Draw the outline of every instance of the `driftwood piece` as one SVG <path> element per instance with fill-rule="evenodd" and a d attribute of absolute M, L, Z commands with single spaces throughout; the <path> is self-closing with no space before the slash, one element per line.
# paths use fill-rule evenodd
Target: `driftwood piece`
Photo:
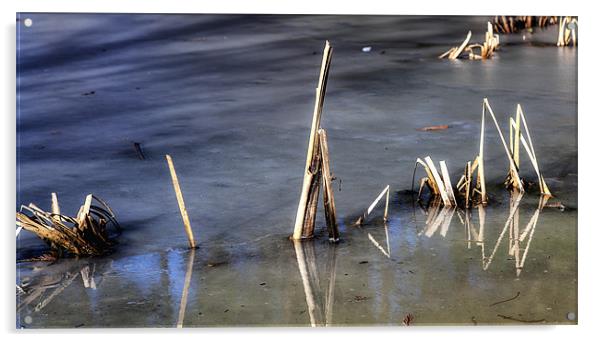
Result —
<path fill-rule="evenodd" d="M 416 129 L 419 131 L 424 131 L 428 132 L 433 131 L 438 131 L 445 130 L 449 128 L 449 125 L 436 125 L 432 126 L 428 126 Z"/>
<path fill-rule="evenodd" d="M 311 216 L 313 205 L 317 206 L 317 200 L 313 199 L 317 196 L 315 187 L 319 187 L 320 180 L 313 187 L 311 186 L 316 183 L 317 176 L 316 172 L 319 168 L 317 154 L 319 154 L 318 138 L 317 133 L 320 126 L 321 117 L 329 70 L 332 53 L 332 49 L 329 42 L 326 41 L 324 50 L 316 94 L 314 110 L 311 129 L 309 138 L 306 162 L 302 187 L 297 211 L 292 239 L 297 240 L 308 236 L 304 235 L 309 233 L 308 224 L 313 221 Z"/>
<path fill-rule="evenodd" d="M 178 179 L 174 165 L 172 159 L 170 155 L 166 155 L 167 160 L 169 168 L 174 189 L 183 221 L 186 233 L 188 237 L 190 248 L 195 248 L 196 246 L 190 222 L 185 205 L 183 195 L 181 191 Z"/>
<path fill-rule="evenodd" d="M 326 130 L 320 129 L 318 132 L 320 140 L 320 152 L 322 159 L 322 176 L 324 188 L 323 191 L 324 206 L 327 226 L 329 234 L 329 239 L 334 242 L 339 241 L 339 236 L 338 225 L 336 219 L 336 210 L 334 196 L 331 183 L 332 181 L 332 175 L 330 169 L 330 162 Z"/>

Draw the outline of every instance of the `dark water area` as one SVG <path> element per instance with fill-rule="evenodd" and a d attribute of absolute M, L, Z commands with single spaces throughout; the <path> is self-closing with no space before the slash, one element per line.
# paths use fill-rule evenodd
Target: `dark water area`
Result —
<path fill-rule="evenodd" d="M 413 324 L 575 324 L 577 320 L 577 48 L 554 46 L 558 27 L 501 36 L 501 47 L 492 60 L 439 60 L 436 56 L 461 42 L 471 29 L 475 41 L 483 40 L 488 17 L 61 14 L 19 14 L 17 25 L 17 208 L 31 202 L 49 210 L 51 192 L 57 192 L 63 213 L 74 216 L 88 192 L 107 200 L 124 229 L 112 254 L 100 257 L 17 263 L 17 328 L 368 325 L 401 325 L 410 313 Z M 464 165 L 478 153 L 482 101 L 487 97 L 505 134 L 518 102 L 524 110 L 542 173 L 555 197 L 542 207 L 536 190 L 515 199 L 502 187 L 509 165 L 492 122 L 487 122 L 484 155 L 491 205 L 466 211 L 420 207 L 410 193 L 415 158 L 430 155 L 435 161 L 446 160 L 454 185 L 461 175 Z M 322 122 L 328 132 L 332 171 L 337 178 L 335 196 L 342 241 L 337 245 L 329 244 L 321 205 L 318 211 L 316 238 L 300 244 L 289 240 L 297 209 L 322 50 L 327 38 L 334 48 Z M 173 157 L 199 249 L 189 250 L 164 154 Z M 382 222 L 383 206 L 378 206 L 362 228 L 351 225 L 386 185 L 392 186 L 388 223 Z M 16 260 L 42 254 L 47 247 L 32 234 L 23 231 L 17 239 Z M 521 175 L 530 181 L 537 179 L 524 154 Z M 421 127 L 448 124 L 447 131 L 419 132 Z M 146 158 L 140 161 L 133 143 L 139 143 Z M 24 27 L 23 18 L 32 18 L 32 27 Z M 561 201 L 564 211 L 552 206 Z"/>

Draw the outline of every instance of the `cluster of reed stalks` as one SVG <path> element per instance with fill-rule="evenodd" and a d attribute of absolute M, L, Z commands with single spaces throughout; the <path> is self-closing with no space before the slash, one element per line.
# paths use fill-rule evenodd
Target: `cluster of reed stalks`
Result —
<path fill-rule="evenodd" d="M 515 33 L 525 29 L 532 29 L 536 27 L 542 28 L 559 23 L 559 17 L 555 16 L 496 16 L 493 20 L 493 24 L 495 32 L 504 34 Z"/>
<path fill-rule="evenodd" d="M 23 229 L 33 233 L 49 244 L 53 252 L 60 254 L 65 252 L 80 256 L 91 256 L 103 254 L 112 244 L 107 231 L 107 225 L 110 221 L 115 227 L 119 228 L 115 216 L 107 204 L 101 199 L 89 193 L 75 217 L 61 215 L 57 195 L 52 193 L 52 207 L 51 212 L 44 211 L 32 203 L 26 206 L 22 206 L 20 212 L 16 213 L 17 219 L 16 224 L 18 228 L 17 235 Z"/>
<path fill-rule="evenodd" d="M 421 165 L 426 173 L 427 177 L 421 178 L 418 197 L 420 197 L 425 184 L 433 197 L 440 199 L 445 207 L 454 207 L 457 205 L 452 185 L 450 179 L 448 170 L 445 161 L 440 161 L 440 173 L 429 155 L 423 161 L 420 157 L 416 161 L 413 175 L 412 184 L 414 181 L 417 165 Z"/>
<path fill-rule="evenodd" d="M 333 192 L 331 184 L 333 177 L 330 170 L 330 161 L 326 130 L 321 127 L 321 119 L 323 106 L 332 54 L 332 47 L 327 40 L 324 49 L 322 63 L 316 93 L 316 97 L 307 153 L 306 163 L 302 187 L 292 239 L 297 240 L 313 237 L 319 199 L 320 187 L 324 186 L 323 201 L 330 242 L 335 242 L 339 240 L 339 233 L 336 218 L 336 211 Z"/>
<path fill-rule="evenodd" d="M 578 23 L 577 18 L 569 16 L 561 17 L 559 24 L 559 30 L 558 35 L 557 46 L 567 46 L 571 43 L 573 47 L 577 45 L 577 29 Z"/>
<path fill-rule="evenodd" d="M 495 50 L 499 49 L 499 35 L 493 33 L 493 25 L 488 21 L 488 27 L 485 36 L 485 41 L 481 44 L 476 43 L 470 44 L 469 43 L 472 36 L 472 31 L 469 31 L 464 41 L 458 47 L 453 47 L 438 57 L 441 59 L 445 58 L 452 59 L 464 58 L 475 59 L 488 59 L 492 57 Z"/>
<path fill-rule="evenodd" d="M 504 183 L 508 189 L 516 190 L 520 193 L 524 192 L 524 181 L 520 176 L 520 150 L 522 146 L 529 158 L 533 168 L 537 176 L 540 194 L 551 197 L 551 193 L 540 170 L 527 123 L 521 105 L 517 105 L 515 117 L 509 119 L 510 132 L 508 145 L 501 130 L 495 115 L 486 97 L 482 105 L 481 131 L 479 152 L 473 161 L 468 161 L 463 174 L 457 184 L 455 190 L 459 197 L 464 199 L 464 206 L 467 208 L 473 205 L 481 204 L 486 205 L 488 200 L 486 189 L 484 161 L 484 139 L 486 114 L 488 113 L 494 123 L 508 159 L 509 165 L 509 172 Z M 418 158 L 415 165 L 421 165 L 424 169 L 427 177 L 421 179 L 418 197 L 422 194 L 422 190 L 425 185 L 429 189 L 432 198 L 446 207 L 454 207 L 458 205 L 449 177 L 447 167 L 444 161 L 440 161 L 440 173 L 429 156 L 424 161 Z M 414 181 L 416 168 L 415 166 L 412 182 L 412 189 Z"/>

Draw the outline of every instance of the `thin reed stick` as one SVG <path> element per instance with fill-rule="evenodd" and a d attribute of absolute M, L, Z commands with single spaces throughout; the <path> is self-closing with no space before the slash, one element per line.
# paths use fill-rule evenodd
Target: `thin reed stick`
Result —
<path fill-rule="evenodd" d="M 195 248 L 196 246 L 194 238 L 186 208 L 176 172 L 172 159 L 170 155 L 166 155 L 167 160 L 171 176 L 174 189 L 183 221 L 186 233 L 188 237 L 190 248 Z"/>

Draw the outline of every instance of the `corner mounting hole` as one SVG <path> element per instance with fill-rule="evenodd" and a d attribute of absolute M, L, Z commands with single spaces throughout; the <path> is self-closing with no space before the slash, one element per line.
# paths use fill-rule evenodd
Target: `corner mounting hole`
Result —
<path fill-rule="evenodd" d="M 31 27 L 33 24 L 33 22 L 31 18 L 26 18 L 24 21 L 24 25 L 27 27 Z"/>
<path fill-rule="evenodd" d="M 575 313 L 571 312 L 570 311 L 567 315 L 567 319 L 571 321 L 575 320 L 576 316 Z"/>

